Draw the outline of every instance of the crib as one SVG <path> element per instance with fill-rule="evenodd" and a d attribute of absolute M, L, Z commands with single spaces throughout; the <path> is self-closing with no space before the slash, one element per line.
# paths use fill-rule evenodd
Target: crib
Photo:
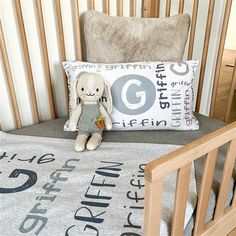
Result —
<path fill-rule="evenodd" d="M 175 203 L 172 226 L 171 235 L 183 235 L 185 211 L 187 200 L 191 163 L 200 158 L 205 158 L 195 218 L 193 235 L 234 235 L 236 227 L 236 196 L 235 189 L 231 203 L 226 206 L 227 193 L 230 180 L 234 170 L 236 149 L 236 123 L 232 123 L 189 144 L 159 159 L 148 164 L 145 169 L 145 195 L 144 236 L 160 235 L 163 181 L 164 177 L 173 171 L 177 171 L 177 179 L 175 197 Z M 219 81 L 220 69 L 232 1 L 228 0 L 219 2 L 212 0 L 205 1 L 193 0 L 168 0 L 164 1 L 158 0 L 147 0 L 141 1 L 135 0 L 125 1 L 121 0 L 113 1 L 106 0 L 96 1 L 92 0 L 84 1 L 76 0 L 66 1 L 56 0 L 51 2 L 55 13 L 55 19 L 57 32 L 59 61 L 67 61 L 65 26 L 62 21 L 66 18 L 62 5 L 69 4 L 71 12 L 69 14 L 73 23 L 71 27 L 73 34 L 74 52 L 75 60 L 86 60 L 82 27 L 83 23 L 82 12 L 91 9 L 95 9 L 105 13 L 119 16 L 140 17 L 167 17 L 171 15 L 188 11 L 191 16 L 191 23 L 190 32 L 185 54 L 185 59 L 191 59 L 198 56 L 195 49 L 199 47 L 196 32 L 199 32 L 197 22 L 205 20 L 203 43 L 199 58 L 201 58 L 199 78 L 197 82 L 196 112 L 205 112 L 204 101 L 206 96 L 204 86 L 211 88 L 209 77 L 213 80 L 210 108 L 210 115 L 212 115 L 216 99 L 216 89 Z M 60 76 L 63 80 L 64 95 L 57 95 L 57 101 L 55 97 L 56 93 L 55 76 L 52 72 L 52 66 L 60 63 L 50 58 L 47 26 L 44 12 L 47 5 L 46 1 L 38 0 L 30 1 L 33 7 L 38 31 L 38 38 L 41 54 L 45 85 L 42 92 L 47 98 L 48 104 L 45 105 L 49 108 L 46 112 L 41 108 L 46 104 L 39 104 L 40 97 L 37 86 L 38 82 L 35 78 L 35 63 L 32 59 L 32 50 L 29 46 L 29 36 L 26 27 L 27 23 L 24 13 L 26 2 L 22 0 L 15 0 L 11 2 L 15 13 L 20 46 L 22 54 L 21 61 L 25 68 L 24 72 L 17 76 L 25 76 L 28 92 L 31 120 L 22 119 L 23 113 L 21 104 L 19 108 L 19 103 L 25 95 L 16 92 L 16 74 L 12 74 L 13 60 L 9 55 L 9 50 L 11 42 L 6 40 L 5 33 L 7 22 L 0 19 L 0 48 L 2 59 L 2 66 L 6 83 L 6 93 L 9 97 L 9 103 L 12 108 L 1 112 L 5 119 L 12 119 L 12 126 L 5 127 L 2 121 L 2 130 L 20 129 L 25 126 L 40 123 L 49 119 L 53 120 L 60 116 L 67 114 L 69 100 L 66 76 L 62 72 Z M 223 171 L 213 218 L 205 223 L 206 214 L 218 151 L 223 144 L 228 144 Z M 218 29 L 219 33 L 215 42 L 215 48 L 211 48 L 213 30 L 217 28 L 213 23 L 220 3 L 223 17 L 219 17 Z M 58 100 L 63 99 L 59 109 Z M 209 56 L 210 47 L 213 54 Z M 208 12 L 203 13 L 206 7 Z M 80 10 L 83 5 L 83 11 Z M 2 10 L 4 11 L 4 3 Z"/>

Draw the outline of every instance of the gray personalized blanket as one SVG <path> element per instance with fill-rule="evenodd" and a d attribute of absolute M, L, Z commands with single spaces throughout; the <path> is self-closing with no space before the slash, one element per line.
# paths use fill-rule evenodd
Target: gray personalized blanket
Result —
<path fill-rule="evenodd" d="M 75 235 L 124 235 L 142 235 L 143 230 L 144 196 L 144 172 L 145 164 L 179 147 L 175 145 L 171 145 L 123 143 L 102 143 L 98 150 L 89 152 L 77 153 L 73 150 L 74 141 L 70 140 L 13 135 L 0 132 L 0 235 L 6 236 L 29 235 L 57 236 L 62 235 L 70 236 Z M 172 217 L 176 175 L 173 174 L 165 178 L 164 185 L 163 208 L 163 214 L 161 228 L 161 236 L 167 235 L 170 229 Z M 190 182 L 190 189 L 185 222 L 187 223 L 193 212 L 196 202 L 196 185 L 193 170 Z"/>

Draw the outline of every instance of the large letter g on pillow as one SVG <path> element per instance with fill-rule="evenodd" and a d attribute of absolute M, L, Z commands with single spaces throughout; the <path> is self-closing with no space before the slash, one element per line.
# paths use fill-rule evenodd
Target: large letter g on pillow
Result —
<path fill-rule="evenodd" d="M 116 109 L 120 112 L 124 114 L 131 115 L 137 115 L 145 112 L 151 108 L 155 100 L 156 95 L 155 86 L 150 80 L 143 76 L 137 75 L 131 74 L 133 75 L 126 75 L 119 78 L 114 82 L 111 89 L 113 100 L 113 104 Z"/>

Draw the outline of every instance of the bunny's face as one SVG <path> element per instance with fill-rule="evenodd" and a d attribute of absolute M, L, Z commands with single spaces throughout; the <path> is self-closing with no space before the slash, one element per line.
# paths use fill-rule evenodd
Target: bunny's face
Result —
<path fill-rule="evenodd" d="M 104 86 L 104 81 L 101 76 L 97 75 L 99 74 L 88 73 L 84 73 L 79 79 L 79 81 L 77 85 L 77 92 L 79 97 L 84 101 L 88 101 L 93 102 L 97 101 L 102 97 L 104 90 L 105 84 Z"/>
<path fill-rule="evenodd" d="M 108 113 L 111 114 L 112 110 L 112 98 L 110 85 L 104 79 L 100 74 L 92 73 L 83 73 L 83 74 L 79 76 L 72 82 L 71 87 L 71 107 L 73 111 L 82 100 L 84 104 L 97 104 L 99 99 L 102 97 L 103 93 L 106 94 L 107 102 L 107 106 L 106 108 Z M 80 100 L 78 102 L 78 98 L 79 96 Z"/>

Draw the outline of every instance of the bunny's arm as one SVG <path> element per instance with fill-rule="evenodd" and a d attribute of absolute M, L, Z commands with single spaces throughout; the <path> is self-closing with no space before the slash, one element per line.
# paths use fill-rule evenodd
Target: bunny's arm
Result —
<path fill-rule="evenodd" d="M 82 113 L 82 106 L 80 103 L 72 112 L 72 116 L 71 114 L 69 125 L 70 129 L 75 130 L 80 116 Z"/>
<path fill-rule="evenodd" d="M 112 128 L 112 121 L 108 113 L 104 107 L 102 107 L 104 106 L 100 104 L 99 109 L 102 116 L 104 117 L 105 121 L 106 130 L 111 130 Z"/>

